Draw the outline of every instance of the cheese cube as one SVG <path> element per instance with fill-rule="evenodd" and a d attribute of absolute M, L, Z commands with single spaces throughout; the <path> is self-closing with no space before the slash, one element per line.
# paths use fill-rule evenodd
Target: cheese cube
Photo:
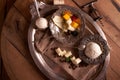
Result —
<path fill-rule="evenodd" d="M 65 55 L 66 58 L 70 57 L 72 55 L 71 51 L 68 51 Z"/>
<path fill-rule="evenodd" d="M 68 24 L 68 30 L 73 31 L 75 30 L 75 28 L 71 26 L 72 21 L 73 20 L 69 19 L 65 22 Z"/>
<path fill-rule="evenodd" d="M 66 54 L 66 50 L 63 51 L 59 48 L 58 48 L 55 50 L 59 57 L 60 56 L 64 56 Z"/>
<path fill-rule="evenodd" d="M 74 55 L 73 57 L 70 58 L 72 62 L 73 61 L 76 59 Z"/>
<path fill-rule="evenodd" d="M 80 60 L 82 59 L 78 58 L 72 61 L 73 63 L 73 64 L 77 65 L 82 61 Z"/>
<path fill-rule="evenodd" d="M 75 31 L 75 28 L 70 25 L 68 26 L 68 30 L 73 31 Z"/>
<path fill-rule="evenodd" d="M 58 48 L 55 50 L 58 55 L 61 56 L 61 54 L 62 50 L 59 48 Z"/>
<path fill-rule="evenodd" d="M 61 52 L 61 56 L 63 56 L 67 53 L 65 49 L 64 51 Z"/>
<path fill-rule="evenodd" d="M 70 25 L 72 22 L 71 18 L 67 20 L 66 23 Z"/>

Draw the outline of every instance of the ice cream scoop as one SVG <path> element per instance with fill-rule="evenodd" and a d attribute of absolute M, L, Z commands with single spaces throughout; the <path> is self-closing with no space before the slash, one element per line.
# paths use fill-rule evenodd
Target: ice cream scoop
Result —
<path fill-rule="evenodd" d="M 46 29 L 48 26 L 48 22 L 46 18 L 43 18 L 41 17 L 37 19 L 35 23 L 37 27 L 37 28 L 42 29 Z"/>
<path fill-rule="evenodd" d="M 85 53 L 86 56 L 92 59 L 94 59 L 98 57 L 102 54 L 102 49 L 101 51 L 100 45 L 96 44 L 98 43 L 93 42 L 89 42 L 86 46 Z"/>

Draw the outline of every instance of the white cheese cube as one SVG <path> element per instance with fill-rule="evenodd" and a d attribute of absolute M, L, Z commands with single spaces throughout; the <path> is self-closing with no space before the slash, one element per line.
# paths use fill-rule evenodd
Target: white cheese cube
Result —
<path fill-rule="evenodd" d="M 73 57 L 70 58 L 72 62 L 73 61 L 76 59 L 74 55 Z"/>
<path fill-rule="evenodd" d="M 61 51 L 60 56 L 64 56 L 66 53 L 65 49 L 64 51 Z"/>
<path fill-rule="evenodd" d="M 58 48 L 55 50 L 58 55 L 61 56 L 62 50 L 59 48 Z"/>
<path fill-rule="evenodd" d="M 75 28 L 70 25 L 68 26 L 68 30 L 73 31 L 75 31 Z"/>
<path fill-rule="evenodd" d="M 73 31 L 75 31 L 75 28 L 71 26 L 72 21 L 73 20 L 69 19 L 65 22 L 68 24 L 68 30 Z"/>
<path fill-rule="evenodd" d="M 65 55 L 66 58 L 70 57 L 72 55 L 71 51 L 68 51 Z"/>
<path fill-rule="evenodd" d="M 67 20 L 66 23 L 70 25 L 72 22 L 71 18 Z"/>
<path fill-rule="evenodd" d="M 59 57 L 60 56 L 64 56 L 66 54 L 66 50 L 63 50 L 63 51 L 59 48 L 58 48 L 55 50 Z"/>
<path fill-rule="evenodd" d="M 68 30 L 73 31 L 75 31 L 75 28 L 71 26 L 72 21 L 73 20 L 69 19 L 65 22 L 68 24 Z"/>
<path fill-rule="evenodd" d="M 73 64 L 77 65 L 82 61 L 80 60 L 82 59 L 78 58 L 72 61 L 73 63 Z"/>
<path fill-rule="evenodd" d="M 54 1 L 54 5 L 58 5 L 66 3 L 63 1 L 65 0 L 52 0 Z"/>

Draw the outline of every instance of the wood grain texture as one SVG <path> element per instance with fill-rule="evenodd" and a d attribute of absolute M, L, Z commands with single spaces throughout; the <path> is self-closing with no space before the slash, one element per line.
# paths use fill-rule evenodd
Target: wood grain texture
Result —
<path fill-rule="evenodd" d="M 2 41 L 1 45 L 4 44 L 4 46 L 2 46 L 2 56 L 3 56 L 2 58 L 4 62 L 5 67 L 8 74 L 12 80 L 20 79 L 21 80 L 30 80 L 28 79 L 34 80 L 32 79 L 39 80 L 43 80 L 43 76 L 44 77 L 37 68 L 33 62 L 33 61 L 28 51 L 29 51 L 27 45 L 27 30 L 29 29 L 27 29 L 26 30 L 24 26 L 29 26 L 24 18 L 16 9 L 17 8 L 12 7 L 12 8 L 9 13 L 11 14 L 8 14 L 7 19 L 5 22 L 2 34 Z M 20 21 L 19 27 L 16 23 L 16 21 L 17 19 L 19 23 Z M 8 46 L 7 50 L 5 51 L 4 51 L 6 46 Z M 8 37 L 9 33 L 11 36 L 12 37 Z M 6 22 L 10 21 L 10 24 L 9 24 Z M 24 33 L 22 35 L 18 34 L 20 33 Z M 23 67 L 20 65 L 23 65 L 27 67 Z M 15 12 L 14 13 L 14 14 L 11 13 Z M 15 17 L 12 16 L 14 15 Z M 29 27 L 26 27 L 26 28 L 27 28 Z M 26 33 L 26 37 L 25 35 Z M 11 64 L 12 62 L 12 66 Z M 22 36 L 23 35 L 25 36 Z M 24 73 L 26 74 L 23 74 Z"/>

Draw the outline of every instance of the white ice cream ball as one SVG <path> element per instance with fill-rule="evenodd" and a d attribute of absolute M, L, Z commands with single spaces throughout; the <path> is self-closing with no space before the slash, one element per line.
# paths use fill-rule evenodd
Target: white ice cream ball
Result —
<path fill-rule="evenodd" d="M 46 18 L 39 18 L 35 21 L 37 22 L 35 23 L 38 28 L 41 29 L 46 29 L 48 26 L 48 22 Z"/>
<path fill-rule="evenodd" d="M 100 47 L 97 43 L 93 42 L 89 42 L 86 47 L 85 51 L 85 55 L 88 57 L 92 59 L 94 59 L 98 57 L 102 54 L 102 51 Z"/>

